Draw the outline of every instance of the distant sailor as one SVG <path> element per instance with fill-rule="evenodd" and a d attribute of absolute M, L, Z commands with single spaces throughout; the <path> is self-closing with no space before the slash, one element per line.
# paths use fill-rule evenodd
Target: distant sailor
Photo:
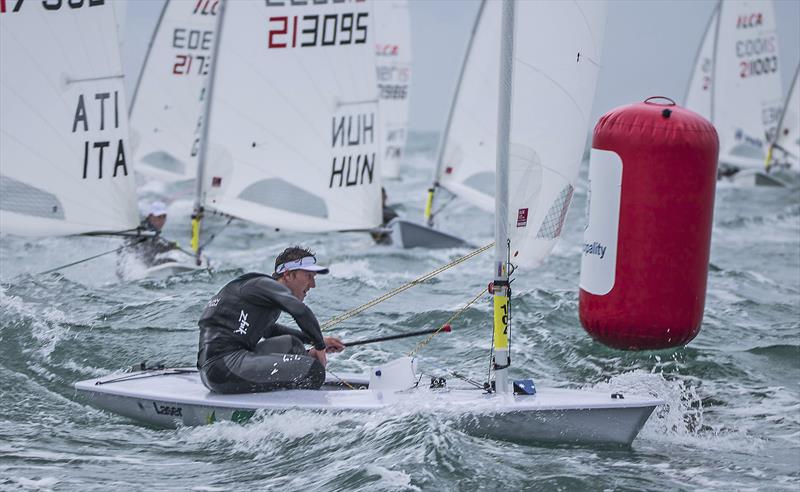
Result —
<path fill-rule="evenodd" d="M 165 204 L 159 201 L 155 201 L 151 205 L 148 211 L 148 215 L 142 221 L 139 226 L 139 230 L 146 233 L 155 233 L 150 237 L 144 239 L 140 236 L 127 239 L 128 247 L 123 251 L 128 254 L 132 254 L 147 267 L 175 261 L 175 259 L 167 257 L 160 257 L 159 255 L 178 248 L 177 243 L 165 239 L 161 236 L 161 232 L 167 220 L 167 212 Z"/>
<path fill-rule="evenodd" d="M 381 187 L 382 197 L 382 222 L 381 227 L 386 227 L 394 219 L 398 217 L 397 213 L 394 209 L 387 205 L 387 194 L 385 188 Z M 372 236 L 375 242 L 382 245 L 392 245 L 391 234 L 387 232 L 373 232 Z"/>
<path fill-rule="evenodd" d="M 318 321 L 311 309 L 302 302 L 309 290 L 315 287 L 315 275 L 328 273 L 328 268 L 318 265 L 314 254 L 306 248 L 296 246 L 285 249 L 276 259 L 274 274 L 247 273 L 226 284 L 207 304 L 199 321 L 200 334 L 197 366 L 204 384 L 212 391 L 220 393 L 260 392 L 288 388 L 318 389 L 325 382 L 326 352 L 341 352 L 345 347 L 338 338 L 322 336 Z M 277 319 L 282 311 L 294 317 L 300 331 L 278 324 Z M 313 345 L 307 351 L 304 344 Z"/>

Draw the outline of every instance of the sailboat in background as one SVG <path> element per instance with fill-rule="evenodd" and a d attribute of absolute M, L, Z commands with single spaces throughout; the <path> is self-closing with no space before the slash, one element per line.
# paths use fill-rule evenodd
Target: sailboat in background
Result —
<path fill-rule="evenodd" d="M 139 222 L 134 175 L 128 137 L 128 122 L 115 12 L 110 2 L 96 4 L 88 1 L 78 8 L 59 3 L 60 8 L 48 9 L 40 2 L 17 2 L 14 7 L 3 2 L 0 18 L 0 154 L 0 221 L 3 233 L 33 236 L 134 232 Z"/>
<path fill-rule="evenodd" d="M 764 164 L 769 143 L 772 139 L 778 122 L 782 102 L 781 65 L 773 4 L 768 0 L 720 0 L 714 8 L 697 55 L 685 100 L 685 106 L 710 120 L 717 129 L 720 142 L 720 174 L 756 184 L 781 184 L 767 174 Z"/>
<path fill-rule="evenodd" d="M 381 174 L 378 154 L 379 122 L 375 62 L 372 2 L 288 5 L 257 2 L 221 2 L 216 40 L 200 149 L 192 247 L 198 253 L 200 222 L 204 212 L 210 210 L 258 224 L 301 232 L 315 232 L 372 229 L 381 223 Z"/>
<path fill-rule="evenodd" d="M 130 122 L 135 167 L 137 172 L 167 183 L 196 179 L 207 81 L 210 69 L 219 0 L 201 0 L 194 2 L 166 0 L 150 43 L 139 79 L 131 101 Z"/>
<path fill-rule="evenodd" d="M 408 0 L 383 0 L 374 2 L 376 67 L 380 118 L 379 147 L 381 162 L 381 170 L 383 178 L 396 179 L 400 177 L 400 165 L 402 161 L 408 134 L 409 92 L 412 74 L 411 57 L 411 36 Z"/>
<path fill-rule="evenodd" d="M 408 356 L 384 364 L 365 374 L 330 374 L 321 390 L 294 390 L 228 395 L 209 393 L 193 368 L 153 369 L 77 382 L 74 386 L 95 405 L 156 426 L 200 425 L 218 420 L 246 421 L 259 409 L 283 411 L 287 409 L 371 412 L 398 405 L 421 405 L 421 411 L 454 414 L 453 424 L 479 436 L 523 442 L 595 443 L 629 445 L 661 400 L 580 390 L 535 388 L 532 379 L 508 382 L 510 261 L 515 261 L 520 271 L 543 260 L 559 236 L 583 151 L 583 137 L 588 125 L 605 23 L 606 2 L 593 0 L 570 2 L 504 2 L 502 30 L 502 77 L 498 125 L 496 262 L 494 270 L 494 385 L 468 381 L 478 387 L 442 387 L 441 381 L 426 388 L 420 385 L 414 361 Z M 236 32 L 246 41 L 252 34 L 239 27 Z M 224 54 L 217 58 L 220 67 L 226 66 Z M 242 2 L 225 5 L 233 12 Z"/>
<path fill-rule="evenodd" d="M 497 54 L 500 44 L 499 30 L 502 6 L 501 2 L 482 1 L 478 10 L 457 83 L 455 93 L 438 148 L 434 182 L 428 192 L 428 199 L 425 209 L 425 219 L 431 227 L 434 223 L 436 191 L 442 188 L 487 212 L 494 211 L 496 140 L 495 120 L 498 113 L 498 99 L 486 95 L 499 93 L 499 81 L 494 75 L 500 69 Z"/>
<path fill-rule="evenodd" d="M 784 175 L 788 172 L 796 181 L 800 172 L 800 64 L 798 64 L 778 124 L 774 139 L 771 143 L 766 160 L 767 170 Z"/>

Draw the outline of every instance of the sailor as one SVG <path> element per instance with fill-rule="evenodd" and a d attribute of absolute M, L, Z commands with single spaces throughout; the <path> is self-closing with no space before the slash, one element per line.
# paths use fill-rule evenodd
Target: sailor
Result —
<path fill-rule="evenodd" d="M 286 388 L 318 389 L 324 383 L 328 352 L 341 352 L 345 347 L 338 338 L 322 336 L 319 324 L 311 309 L 303 302 L 308 291 L 315 287 L 315 275 L 328 273 L 328 268 L 318 265 L 314 254 L 308 249 L 297 246 L 285 249 L 275 260 L 275 269 L 272 275 L 257 273 L 244 274 L 227 284 L 207 303 L 199 321 L 200 334 L 197 366 L 204 384 L 212 391 L 220 393 L 260 392 Z M 276 322 L 281 312 L 286 312 L 294 318 L 301 331 L 287 327 Z M 313 345 L 307 351 L 304 344 Z"/>
<path fill-rule="evenodd" d="M 394 219 L 398 217 L 397 213 L 394 209 L 387 205 L 387 194 L 385 188 L 381 187 L 382 195 L 382 222 L 381 227 L 384 228 Z M 371 234 L 376 244 L 384 245 L 388 245 L 392 244 L 391 235 L 389 232 L 373 232 Z"/>
<path fill-rule="evenodd" d="M 124 251 L 135 256 L 148 267 L 164 263 L 176 261 L 171 258 L 158 258 L 160 254 L 179 248 L 176 242 L 168 241 L 161 236 L 161 231 L 166 223 L 167 217 L 166 205 L 160 201 L 155 201 L 150 206 L 148 210 L 148 214 L 141 222 L 138 228 L 139 231 L 152 234 L 149 236 L 136 236 L 128 238 L 127 243 L 127 247 Z"/>

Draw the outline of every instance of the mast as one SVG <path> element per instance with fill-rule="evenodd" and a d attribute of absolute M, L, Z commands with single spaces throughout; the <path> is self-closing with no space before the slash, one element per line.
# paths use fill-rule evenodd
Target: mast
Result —
<path fill-rule="evenodd" d="M 444 150 L 449 134 L 456 103 L 460 92 L 463 76 L 469 59 L 477 29 L 484 11 L 486 0 L 482 0 L 473 25 L 465 54 L 456 84 L 456 88 L 452 100 L 446 121 L 445 127 L 439 142 L 437 152 L 437 163 L 434 178 L 434 182 L 428 190 L 428 195 L 424 213 L 424 217 L 430 227 L 433 225 L 433 219 L 432 210 L 434 202 L 435 191 L 439 186 L 439 177 L 441 173 L 443 165 Z"/>
<path fill-rule="evenodd" d="M 129 113 L 132 112 L 144 73 L 147 68 L 148 61 L 156 38 L 159 32 L 166 11 L 171 0 L 166 0 L 163 7 L 156 25 L 148 45 L 147 52 L 138 76 L 137 81 L 129 106 Z"/>
<path fill-rule="evenodd" d="M 717 17 L 720 4 L 719 0 L 711 14 L 708 20 L 702 36 L 701 41 L 698 46 L 694 62 L 692 66 L 694 71 L 696 72 L 698 68 L 698 63 L 702 55 L 704 44 L 705 46 L 705 41 L 712 24 Z M 689 96 L 692 91 L 692 84 L 695 74 L 696 73 L 691 73 L 685 94 L 683 100 L 683 105 L 687 106 L 689 100 Z M 712 65 L 713 63 L 713 52 L 712 54 Z M 713 64 L 712 66 L 712 77 L 713 75 Z M 712 87 L 713 85 L 713 79 L 712 81 Z"/>
<path fill-rule="evenodd" d="M 196 194 L 192 216 L 192 230 L 191 247 L 196 256 L 197 264 L 201 265 L 201 255 L 199 239 L 203 214 L 203 187 L 208 147 L 208 139 L 210 116 L 214 82 L 216 76 L 217 58 L 222 35 L 222 27 L 226 4 L 225 0 L 220 0 L 218 16 L 216 24 L 216 31 L 212 55 L 211 72 L 208 77 L 202 124 L 203 128 L 198 157 L 198 166 L 196 186 Z"/>
<path fill-rule="evenodd" d="M 719 0 L 716 7 L 716 11 L 717 19 L 715 27 L 715 32 L 712 51 L 712 78 L 710 90 L 710 108 L 709 119 L 712 124 L 715 122 L 715 96 L 718 77 L 717 70 L 718 65 L 717 60 L 719 33 L 720 26 L 722 18 L 722 0 Z"/>
<path fill-rule="evenodd" d="M 772 166 L 772 154 L 778 140 L 783 129 L 785 119 L 789 105 L 792 101 L 792 96 L 794 91 L 797 86 L 798 75 L 800 75 L 800 64 L 798 64 L 785 100 L 782 112 L 772 140 L 769 145 L 765 161 L 765 168 L 768 173 Z"/>
<path fill-rule="evenodd" d="M 513 69 L 514 29 L 514 14 L 515 0 L 504 0 L 502 9 L 499 98 L 498 114 L 497 153 L 495 193 L 495 265 L 493 288 L 494 322 L 493 348 L 494 356 L 495 384 L 497 393 L 505 393 L 509 391 L 507 370 L 510 365 L 508 324 L 509 302 L 510 293 L 508 271 L 509 242 L 508 237 L 508 179 Z"/>

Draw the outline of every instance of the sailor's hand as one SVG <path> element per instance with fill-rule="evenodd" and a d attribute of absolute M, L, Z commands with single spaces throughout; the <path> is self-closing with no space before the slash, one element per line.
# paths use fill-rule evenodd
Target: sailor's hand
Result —
<path fill-rule="evenodd" d="M 326 345 L 326 353 L 335 353 L 342 352 L 346 347 L 339 338 L 335 337 L 322 337 Z"/>
<path fill-rule="evenodd" d="M 327 358 L 325 350 L 318 350 L 314 348 L 310 348 L 308 352 L 308 356 L 317 359 L 325 368 L 327 364 Z"/>

